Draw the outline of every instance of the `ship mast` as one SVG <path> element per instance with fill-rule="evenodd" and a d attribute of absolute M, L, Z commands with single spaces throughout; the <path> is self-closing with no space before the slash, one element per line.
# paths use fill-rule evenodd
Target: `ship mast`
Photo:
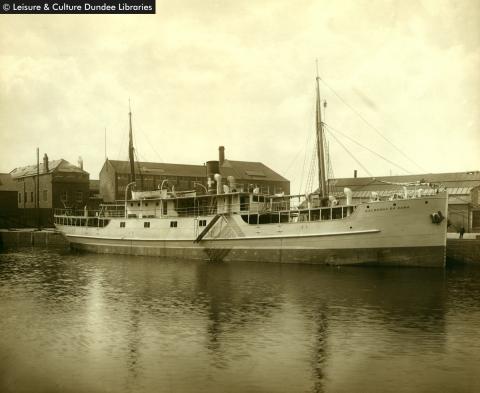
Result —
<path fill-rule="evenodd" d="M 130 99 L 129 102 L 129 157 L 131 176 L 131 182 L 135 182 L 135 178 L 134 159 L 134 151 L 133 142 L 132 121 L 132 116 L 130 104 Z"/>
<path fill-rule="evenodd" d="M 317 147 L 318 168 L 319 182 L 319 194 L 321 198 L 327 197 L 326 175 L 325 166 L 324 143 L 324 137 L 323 124 L 321 112 L 321 104 L 319 82 L 320 78 L 318 72 L 318 59 L 317 62 L 316 90 L 316 125 Z"/>

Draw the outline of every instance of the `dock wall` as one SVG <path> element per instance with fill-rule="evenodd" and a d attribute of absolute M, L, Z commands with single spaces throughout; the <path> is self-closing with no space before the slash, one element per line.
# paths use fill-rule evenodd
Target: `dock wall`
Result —
<path fill-rule="evenodd" d="M 52 230 L 0 230 L 0 251 L 9 249 L 13 249 L 21 247 L 67 248 L 69 247 L 68 243 L 62 235 Z"/>
<path fill-rule="evenodd" d="M 475 239 L 447 239 L 447 261 L 450 263 L 461 263 L 476 264 L 480 267 L 480 238 Z"/>

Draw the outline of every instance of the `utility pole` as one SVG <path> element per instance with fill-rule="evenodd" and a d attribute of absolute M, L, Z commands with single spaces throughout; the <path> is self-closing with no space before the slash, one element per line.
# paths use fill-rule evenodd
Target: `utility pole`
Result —
<path fill-rule="evenodd" d="M 37 229 L 40 230 L 41 228 L 40 210 L 39 207 L 39 178 L 40 174 L 39 163 L 39 148 L 37 147 L 37 168 L 36 187 L 36 205 L 37 225 Z"/>

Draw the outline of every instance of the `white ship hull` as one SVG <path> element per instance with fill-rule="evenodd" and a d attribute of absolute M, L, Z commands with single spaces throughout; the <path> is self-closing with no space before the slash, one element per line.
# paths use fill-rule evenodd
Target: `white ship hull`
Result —
<path fill-rule="evenodd" d="M 198 227 L 202 220 L 212 221 L 213 217 L 112 218 L 105 227 L 77 226 L 57 224 L 57 228 L 68 240 L 73 248 L 100 253 L 111 253 L 211 260 L 328 264 L 371 264 L 405 266 L 429 266 L 444 267 L 445 261 L 447 219 L 437 223 L 432 222 L 431 214 L 440 212 L 447 217 L 447 201 L 445 193 L 421 198 L 371 202 L 359 205 L 351 215 L 340 219 L 266 224 L 247 224 L 240 214 L 222 215 L 200 241 L 194 242 L 205 227 Z M 177 227 L 171 227 L 172 220 L 176 222 Z M 145 227 L 147 221 L 150 227 Z"/>

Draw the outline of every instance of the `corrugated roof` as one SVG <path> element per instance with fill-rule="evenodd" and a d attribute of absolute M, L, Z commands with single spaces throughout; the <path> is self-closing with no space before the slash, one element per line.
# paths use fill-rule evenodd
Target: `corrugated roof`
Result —
<path fill-rule="evenodd" d="M 281 181 L 289 181 L 262 163 L 256 162 L 225 160 L 221 168 L 221 172 L 224 177 L 233 176 L 238 180 L 258 180 Z M 204 165 L 173 164 L 169 163 L 139 162 L 134 165 L 136 170 L 140 169 L 142 173 L 147 174 L 170 176 L 176 176 L 197 177 L 202 178 L 206 176 L 206 169 Z M 128 161 L 108 160 L 116 171 L 123 174 L 130 173 L 130 165 Z"/>
<path fill-rule="evenodd" d="M 87 173 L 87 172 L 74 165 L 63 159 L 53 160 L 48 162 L 48 171 L 45 170 L 43 162 L 40 162 L 39 169 L 40 174 L 50 173 L 58 171 L 61 172 L 70 172 Z M 10 174 L 13 178 L 18 178 L 31 176 L 35 176 L 37 173 L 37 165 L 31 165 L 23 167 L 18 167 L 11 171 Z"/>
<path fill-rule="evenodd" d="M 0 191 L 16 191 L 16 185 L 13 179 L 9 173 L 0 173 Z"/>
<path fill-rule="evenodd" d="M 342 191 L 344 187 L 350 187 L 352 191 L 359 190 L 377 191 L 398 188 L 398 184 L 387 184 L 390 183 L 409 183 L 413 182 L 432 183 L 445 186 L 449 188 L 472 188 L 480 185 L 480 171 L 472 171 L 468 172 L 444 173 L 437 173 L 397 176 L 372 177 L 346 178 L 333 179 L 330 181 L 337 191 Z"/>

